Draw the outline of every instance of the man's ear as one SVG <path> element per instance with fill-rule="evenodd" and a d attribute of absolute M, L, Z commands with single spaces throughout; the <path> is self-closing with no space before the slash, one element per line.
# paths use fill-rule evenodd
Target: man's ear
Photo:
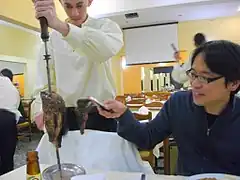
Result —
<path fill-rule="evenodd" d="M 240 80 L 235 80 L 237 81 L 230 82 L 228 86 L 228 87 L 230 91 L 234 91 L 238 89 L 240 85 Z"/>

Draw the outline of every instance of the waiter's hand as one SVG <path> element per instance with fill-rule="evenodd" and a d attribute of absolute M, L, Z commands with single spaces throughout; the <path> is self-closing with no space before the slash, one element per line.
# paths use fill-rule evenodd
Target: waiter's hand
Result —
<path fill-rule="evenodd" d="M 108 100 L 104 102 L 104 104 L 105 108 L 113 111 L 114 112 L 109 112 L 102 109 L 103 108 L 98 107 L 98 110 L 99 114 L 107 118 L 118 118 L 122 115 L 124 114 L 124 113 L 127 109 L 127 107 L 123 104 L 120 102 L 116 100 Z"/>
<path fill-rule="evenodd" d="M 64 35 L 66 35 L 67 34 L 69 30 L 67 29 L 69 28 L 67 24 L 68 23 L 66 23 L 62 21 L 57 17 L 55 5 L 54 0 L 33 0 L 35 8 L 35 16 L 38 20 L 40 17 L 44 17 L 46 18 L 48 22 L 48 26 L 63 34 Z"/>
<path fill-rule="evenodd" d="M 174 53 L 174 58 L 179 62 L 181 60 L 180 53 L 179 51 L 178 51 Z"/>

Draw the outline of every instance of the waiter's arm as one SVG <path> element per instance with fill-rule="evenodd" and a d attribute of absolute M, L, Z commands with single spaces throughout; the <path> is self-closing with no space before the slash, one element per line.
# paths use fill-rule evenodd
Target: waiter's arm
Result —
<path fill-rule="evenodd" d="M 102 62 L 107 60 L 118 53 L 122 47 L 123 45 L 123 35 L 122 31 L 118 25 L 114 22 L 110 20 L 106 19 L 102 19 L 103 23 L 100 29 L 96 29 L 91 27 L 85 26 L 81 27 L 81 28 L 71 24 L 68 24 L 69 28 L 68 34 L 64 37 L 64 38 L 75 51 L 82 55 L 85 55 L 91 57 L 96 60 Z"/>

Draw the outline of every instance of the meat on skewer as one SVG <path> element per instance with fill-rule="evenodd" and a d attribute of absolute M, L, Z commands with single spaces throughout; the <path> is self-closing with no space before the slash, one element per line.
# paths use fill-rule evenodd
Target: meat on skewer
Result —
<path fill-rule="evenodd" d="M 57 149 L 61 147 L 62 136 L 67 132 L 63 132 L 64 117 L 65 107 L 65 103 L 62 97 L 56 93 L 52 92 L 51 93 L 43 91 L 40 95 L 42 100 L 43 118 L 45 126 L 46 129 L 49 137 L 49 141 L 55 145 Z"/>
<path fill-rule="evenodd" d="M 84 134 L 84 130 L 86 125 L 86 122 L 88 118 L 88 113 L 94 108 L 94 104 L 88 99 L 79 99 L 77 102 L 77 107 L 75 109 L 75 113 L 78 124 L 80 128 L 80 133 L 83 134 Z"/>

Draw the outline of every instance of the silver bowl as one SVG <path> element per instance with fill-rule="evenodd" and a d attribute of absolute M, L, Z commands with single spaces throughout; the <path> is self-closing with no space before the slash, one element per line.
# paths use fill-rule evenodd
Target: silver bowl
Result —
<path fill-rule="evenodd" d="M 76 164 L 67 163 L 63 163 L 62 165 L 61 163 L 62 173 L 62 179 L 60 177 L 60 172 L 58 168 L 58 165 L 54 165 L 47 168 L 43 171 L 42 175 L 44 180 L 70 180 L 72 179 L 70 178 L 78 175 L 82 175 L 86 174 L 86 172 L 84 168 L 80 166 L 74 165 Z"/>

